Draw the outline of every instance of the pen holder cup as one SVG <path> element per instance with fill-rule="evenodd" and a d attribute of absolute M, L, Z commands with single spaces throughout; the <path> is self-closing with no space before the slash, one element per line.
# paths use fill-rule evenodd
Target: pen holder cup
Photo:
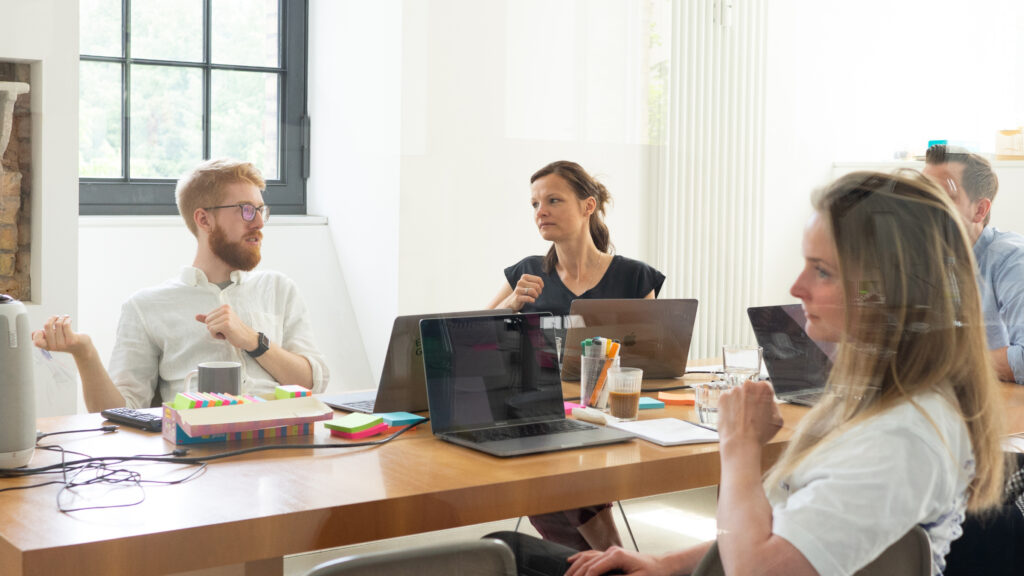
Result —
<path fill-rule="evenodd" d="M 582 356 L 581 361 L 580 374 L 580 404 L 586 407 L 590 407 L 607 412 L 609 388 L 607 387 L 609 370 L 619 367 L 619 357 L 610 358 L 604 357 L 592 357 Z"/>

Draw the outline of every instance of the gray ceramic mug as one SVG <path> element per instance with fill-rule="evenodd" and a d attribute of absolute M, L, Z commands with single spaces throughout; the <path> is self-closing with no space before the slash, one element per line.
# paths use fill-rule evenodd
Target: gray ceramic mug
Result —
<path fill-rule="evenodd" d="M 212 392 L 236 395 L 241 394 L 241 363 L 232 361 L 212 361 L 198 364 L 198 368 L 192 371 L 186 376 L 184 388 L 188 392 L 197 391 L 192 382 L 194 378 L 198 380 L 198 392 Z"/>

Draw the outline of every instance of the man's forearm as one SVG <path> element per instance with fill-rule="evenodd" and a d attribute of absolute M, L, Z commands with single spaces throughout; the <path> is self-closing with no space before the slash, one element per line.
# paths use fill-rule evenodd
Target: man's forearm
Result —
<path fill-rule="evenodd" d="M 76 364 L 82 383 L 84 399 L 88 412 L 99 412 L 105 409 L 115 407 L 122 407 L 126 405 L 125 399 L 114 385 L 99 356 L 97 351 L 89 339 L 81 345 L 82 349 L 72 354 Z"/>
<path fill-rule="evenodd" d="M 1009 347 L 994 349 L 989 351 L 992 364 L 997 376 L 1001 381 L 1008 382 L 1016 382 L 1014 371 L 1009 361 Z"/>
<path fill-rule="evenodd" d="M 308 359 L 302 356 L 286 350 L 272 341 L 268 350 L 256 359 L 259 363 L 278 383 L 286 385 L 295 384 L 312 389 L 314 384 L 313 379 L 313 371 Z"/>

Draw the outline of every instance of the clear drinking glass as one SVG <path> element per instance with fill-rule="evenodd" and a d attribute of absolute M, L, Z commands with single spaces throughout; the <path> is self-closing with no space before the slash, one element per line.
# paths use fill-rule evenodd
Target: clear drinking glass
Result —
<path fill-rule="evenodd" d="M 719 420 L 719 400 L 722 392 L 729 389 L 730 385 L 723 381 L 713 381 L 700 383 L 694 386 L 695 396 L 695 409 L 700 423 L 713 427 L 717 427 Z"/>
<path fill-rule="evenodd" d="M 723 345 L 723 369 L 726 384 L 731 387 L 742 385 L 744 381 L 751 379 L 757 379 L 761 371 L 763 350 L 760 346 L 746 345 Z"/>

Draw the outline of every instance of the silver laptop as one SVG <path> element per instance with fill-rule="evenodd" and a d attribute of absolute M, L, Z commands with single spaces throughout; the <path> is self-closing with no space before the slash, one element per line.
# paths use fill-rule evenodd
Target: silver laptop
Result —
<path fill-rule="evenodd" d="M 585 339 L 600 336 L 617 340 L 621 343 L 620 366 L 641 368 L 645 379 L 665 379 L 682 377 L 686 371 L 686 366 L 698 305 L 696 299 L 578 299 L 571 303 L 563 355 L 562 379 L 566 381 L 579 381 L 579 373 L 581 342 Z"/>
<path fill-rule="evenodd" d="M 805 331 L 806 317 L 800 304 L 757 307 L 748 308 L 748 315 L 758 343 L 763 348 L 763 359 L 777 397 L 782 400 L 811 407 L 819 400 L 823 392 L 832 367 L 830 356 L 834 350 L 834 344 L 813 341 Z"/>
<path fill-rule="evenodd" d="M 424 319 L 420 323 L 423 344 L 425 373 L 432 429 L 436 436 L 446 441 L 501 457 L 561 450 L 626 441 L 634 437 L 632 433 L 565 418 L 561 384 L 555 351 L 553 331 L 541 326 L 546 314 L 531 313 L 467 318 Z"/>
<path fill-rule="evenodd" d="M 352 412 L 373 413 L 382 413 L 402 411 L 409 412 L 425 411 L 428 407 L 424 375 L 419 327 L 420 320 L 433 317 L 458 317 L 512 313 L 507 309 L 484 310 L 401 316 L 395 318 L 379 384 L 376 390 L 319 396 L 321 401 L 335 408 Z"/>

